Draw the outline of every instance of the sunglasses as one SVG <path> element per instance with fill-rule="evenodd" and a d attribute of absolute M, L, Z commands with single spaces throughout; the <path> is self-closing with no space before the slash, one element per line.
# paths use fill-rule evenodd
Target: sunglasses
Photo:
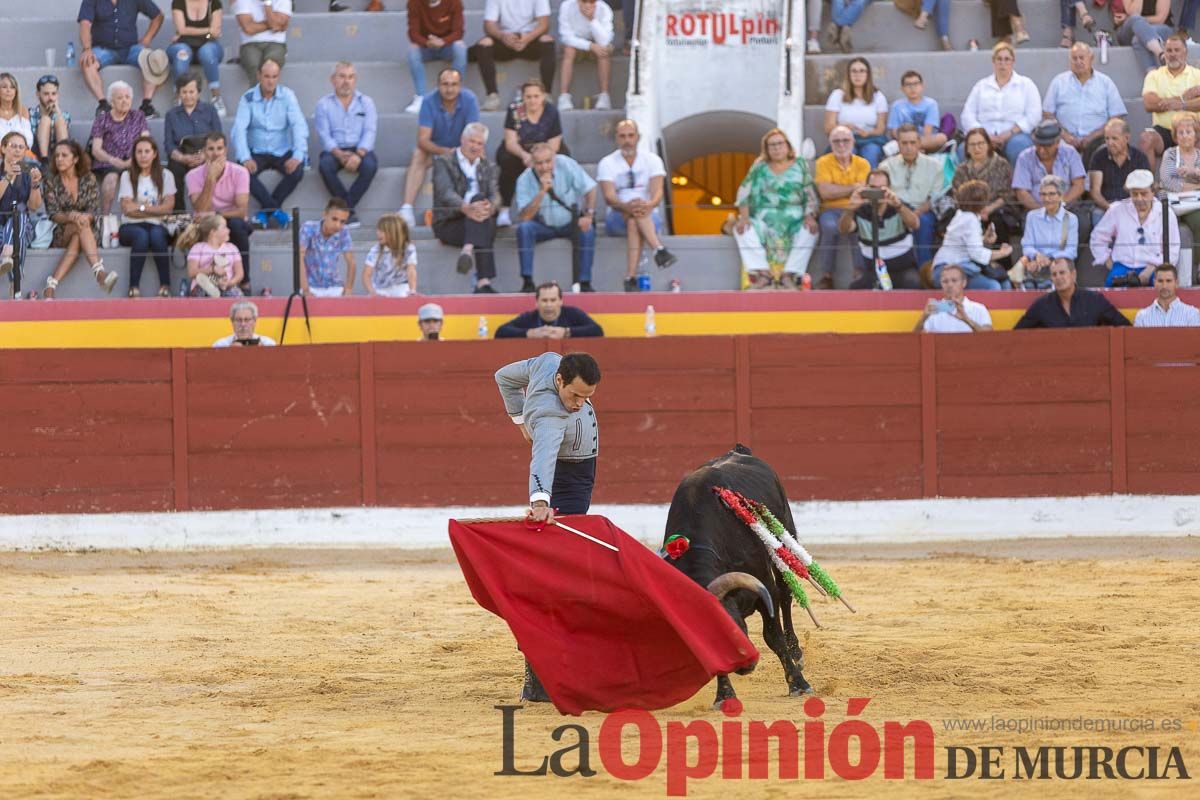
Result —
<path fill-rule="evenodd" d="M 53 75 L 48 74 L 39 78 L 35 85 L 38 90 L 47 84 L 54 84 L 56 87 L 60 85 L 58 78 Z"/>
<path fill-rule="evenodd" d="M 1143 227 L 1138 227 L 1137 230 L 1139 236 L 1138 245 L 1146 245 L 1146 239 Z"/>

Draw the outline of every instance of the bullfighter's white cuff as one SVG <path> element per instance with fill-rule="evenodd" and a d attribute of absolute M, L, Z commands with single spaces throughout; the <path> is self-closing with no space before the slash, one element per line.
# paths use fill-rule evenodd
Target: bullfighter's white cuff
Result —
<path fill-rule="evenodd" d="M 541 501 L 547 503 L 548 506 L 551 498 L 548 493 L 542 492 L 536 492 L 530 495 L 530 503 L 531 507 L 535 502 Z"/>

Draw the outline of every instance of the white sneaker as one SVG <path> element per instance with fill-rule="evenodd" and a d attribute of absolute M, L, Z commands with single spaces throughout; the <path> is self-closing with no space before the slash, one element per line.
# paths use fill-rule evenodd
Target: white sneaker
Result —
<path fill-rule="evenodd" d="M 416 222 L 412 204 L 405 204 L 400 208 L 398 213 L 408 226 L 411 228 L 416 226 Z"/>
<path fill-rule="evenodd" d="M 484 102 L 481 105 L 481 111 L 489 112 L 500 110 L 502 104 L 499 95 L 496 93 L 490 93 L 486 95 Z"/>
<path fill-rule="evenodd" d="M 594 108 L 597 110 L 611 110 L 612 108 L 611 98 L 607 92 L 601 92 L 596 97 Z"/>
<path fill-rule="evenodd" d="M 219 118 L 224 119 L 227 115 L 227 110 L 225 105 L 221 96 L 219 95 L 212 98 L 211 102 Z"/>
<path fill-rule="evenodd" d="M 563 93 L 559 95 L 557 102 L 557 108 L 561 111 L 565 111 L 574 110 L 575 106 L 574 105 L 572 96 L 568 93 Z"/>
<path fill-rule="evenodd" d="M 415 95 L 413 100 L 405 109 L 405 113 L 413 114 L 417 114 L 420 112 L 423 100 L 422 96 L 418 95 Z"/>
<path fill-rule="evenodd" d="M 821 54 L 821 49 L 819 39 L 815 38 L 810 38 L 807 42 L 807 54 Z"/>
<path fill-rule="evenodd" d="M 511 227 L 511 221 L 509 209 L 506 207 L 500 210 L 497 217 L 497 227 Z"/>

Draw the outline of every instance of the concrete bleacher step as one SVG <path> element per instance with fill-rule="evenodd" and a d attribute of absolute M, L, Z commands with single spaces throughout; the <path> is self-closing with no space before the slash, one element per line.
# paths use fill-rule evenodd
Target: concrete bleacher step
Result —
<path fill-rule="evenodd" d="M 665 237 L 664 242 L 680 258 L 677 264 L 665 270 L 651 269 L 652 287 L 659 292 L 667 290 L 672 279 L 679 279 L 687 290 L 725 290 L 738 288 L 739 262 L 732 238 L 722 236 Z M 415 241 L 418 252 L 418 287 L 422 294 L 469 294 L 475 286 L 471 277 L 458 274 L 455 269 L 458 250 L 427 239 Z M 255 294 L 268 287 L 274 296 L 286 296 L 292 288 L 292 250 L 276 231 L 257 236 L 271 242 L 263 245 L 252 239 L 251 274 Z M 625 239 L 598 236 L 592 285 L 599 291 L 621 291 L 626 262 Z M 571 251 L 565 239 L 539 244 L 535 252 L 534 281 L 556 280 L 565 287 L 571 284 Z M 59 299 L 100 299 L 108 296 L 97 285 L 81 257 L 55 293 Z M 58 250 L 34 250 L 26 261 L 22 289 L 41 291 L 62 253 Z M 498 276 L 495 282 L 498 291 L 515 292 L 521 288 L 517 250 L 512 242 L 499 242 L 496 249 Z M 101 252 L 107 268 L 115 269 L 120 278 L 110 297 L 125 298 L 128 291 L 128 252 L 122 248 Z M 144 296 L 154 296 L 159 286 L 152 260 L 148 258 L 139 288 Z M 361 285 L 363 261 L 372 243 L 356 239 L 355 248 L 357 267 L 355 294 L 365 294 Z M 175 294 L 187 276 L 183 254 L 174 255 L 170 283 Z"/>
<path fill-rule="evenodd" d="M 624 116 L 620 111 L 575 110 L 563 113 L 564 138 L 568 142 L 572 157 L 584 164 L 595 163 L 615 149 L 614 136 L 616 123 Z M 410 161 L 417 140 L 417 116 L 400 112 L 381 113 L 375 151 L 380 166 L 406 166 Z M 505 112 L 483 112 L 480 119 L 489 128 L 488 151 L 491 158 L 502 139 Z M 311 163 L 315 168 L 323 147 L 316 132 L 314 119 L 310 116 L 308 120 L 310 130 L 309 149 Z M 88 119 L 72 119 L 71 136 L 82 143 L 90 136 L 92 121 Z M 149 121 L 150 132 L 162 144 L 164 121 L 160 118 Z M 233 119 L 231 114 L 224 122 L 224 130 L 229 133 Z M 159 111 L 164 117 L 169 107 L 159 107 Z"/>

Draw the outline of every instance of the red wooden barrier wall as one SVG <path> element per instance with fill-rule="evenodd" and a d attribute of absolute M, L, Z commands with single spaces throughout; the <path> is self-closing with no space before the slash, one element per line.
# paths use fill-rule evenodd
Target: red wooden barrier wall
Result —
<path fill-rule="evenodd" d="M 791 335 L 566 341 L 563 350 L 587 349 L 599 359 L 605 376 L 596 399 L 603 432 L 596 501 L 666 503 L 682 475 L 741 440 L 776 467 L 793 500 L 1116 493 L 1194 493 L 1200 474 L 1200 330 L 1088 330 L 955 335 Z M 524 495 L 529 450 L 503 411 L 491 374 L 501 364 L 561 346 L 551 341 L 356 344 L 240 350 L 0 351 L 0 513 L 25 513 L 385 505 L 516 505 Z"/>

